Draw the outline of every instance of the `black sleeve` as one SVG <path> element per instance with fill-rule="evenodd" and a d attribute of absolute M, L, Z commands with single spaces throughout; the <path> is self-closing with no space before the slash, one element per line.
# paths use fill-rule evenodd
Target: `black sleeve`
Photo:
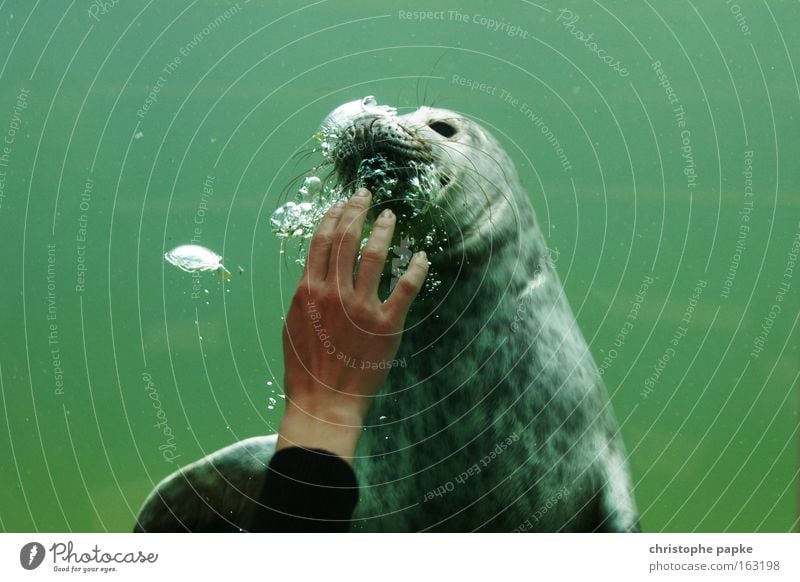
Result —
<path fill-rule="evenodd" d="M 358 482 L 350 465 L 337 455 L 320 449 L 306 449 L 298 447 L 289 447 L 276 452 L 269 464 L 250 531 L 258 532 L 348 532 L 352 513 L 358 500 Z"/>

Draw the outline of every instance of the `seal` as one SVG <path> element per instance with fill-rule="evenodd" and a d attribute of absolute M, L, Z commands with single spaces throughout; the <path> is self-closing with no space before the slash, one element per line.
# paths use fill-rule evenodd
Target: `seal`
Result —
<path fill-rule="evenodd" d="M 342 185 L 365 185 L 374 190 L 374 208 L 389 204 L 398 215 L 399 236 L 427 252 L 436 283 L 425 289 L 409 314 L 398 358 L 408 365 L 391 369 L 388 380 L 369 412 L 353 465 L 362 488 L 352 527 L 353 531 L 635 531 L 639 526 L 625 451 L 603 382 L 567 301 L 526 190 L 522 186 L 513 163 L 498 141 L 476 122 L 456 112 L 426 106 L 402 115 L 368 98 L 339 107 L 323 122 L 324 153 Z M 245 531 L 276 441 L 274 435 L 244 440 L 181 469 L 161 482 L 145 501 L 137 521 L 137 531 Z M 417 189 L 421 177 L 437 187 Z M 383 277 L 382 293 L 388 292 L 389 277 Z"/>

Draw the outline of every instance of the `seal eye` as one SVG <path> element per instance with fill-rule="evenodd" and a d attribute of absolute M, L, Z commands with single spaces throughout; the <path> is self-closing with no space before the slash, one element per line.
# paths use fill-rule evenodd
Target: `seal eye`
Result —
<path fill-rule="evenodd" d="M 449 138 L 456 134 L 456 129 L 451 125 L 447 123 L 440 121 L 435 121 L 430 123 L 429 122 L 429 127 L 444 137 Z"/>

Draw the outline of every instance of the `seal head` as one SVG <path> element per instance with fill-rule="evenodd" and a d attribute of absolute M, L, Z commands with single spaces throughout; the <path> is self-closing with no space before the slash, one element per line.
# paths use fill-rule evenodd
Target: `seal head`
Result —
<path fill-rule="evenodd" d="M 337 107 L 324 121 L 320 131 L 323 153 L 346 191 L 361 186 L 372 190 L 375 209 L 389 205 L 399 217 L 398 224 L 402 230 L 409 219 L 419 227 L 415 231 L 418 241 L 426 240 L 420 231 L 425 228 L 438 230 L 423 245 L 434 263 L 447 264 L 454 256 L 480 253 L 507 240 L 515 230 L 536 228 L 535 219 L 519 182 L 513 163 L 495 138 L 472 120 L 454 111 L 423 106 L 402 116 L 393 107 L 379 106 L 372 96 Z"/>

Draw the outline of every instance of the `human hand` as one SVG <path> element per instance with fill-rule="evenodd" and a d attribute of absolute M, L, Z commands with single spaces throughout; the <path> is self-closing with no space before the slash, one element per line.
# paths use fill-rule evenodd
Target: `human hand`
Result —
<path fill-rule="evenodd" d="M 362 252 L 356 277 L 354 273 L 364 223 L 372 194 L 361 188 L 347 203 L 332 207 L 322 220 L 312 239 L 304 272 L 288 311 L 283 332 L 285 374 L 286 410 L 280 428 L 277 449 L 293 446 L 325 449 L 351 461 L 366 413 L 373 397 L 385 381 L 400 344 L 405 318 L 427 275 L 428 263 L 424 251 L 414 255 L 405 274 L 399 279 L 390 297 L 383 304 L 378 297 L 377 290 L 397 218 L 389 209 L 383 211 L 374 222 L 370 237 Z"/>

